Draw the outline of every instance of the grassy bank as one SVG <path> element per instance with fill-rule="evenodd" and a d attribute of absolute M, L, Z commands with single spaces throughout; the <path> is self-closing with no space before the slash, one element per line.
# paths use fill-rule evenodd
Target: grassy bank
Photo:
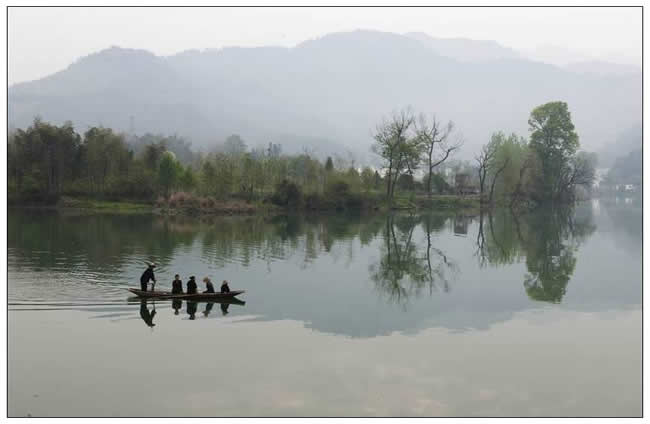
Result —
<path fill-rule="evenodd" d="M 390 206 L 381 193 L 347 193 L 335 196 L 322 194 L 311 194 L 295 199 L 284 199 L 280 202 L 275 202 L 270 199 L 249 200 L 236 198 L 219 200 L 212 197 L 204 197 L 178 192 L 166 199 L 160 198 L 155 202 L 137 202 L 130 200 L 110 200 L 90 198 L 63 196 L 55 202 L 43 203 L 19 203 L 12 206 L 78 210 L 90 213 L 154 213 L 164 215 L 244 215 L 307 212 L 328 212 L 332 213 L 349 211 L 384 212 L 391 210 L 421 211 L 430 210 L 464 210 L 479 209 L 480 205 L 478 196 L 436 195 L 430 198 L 422 195 L 406 194 L 397 194 Z"/>

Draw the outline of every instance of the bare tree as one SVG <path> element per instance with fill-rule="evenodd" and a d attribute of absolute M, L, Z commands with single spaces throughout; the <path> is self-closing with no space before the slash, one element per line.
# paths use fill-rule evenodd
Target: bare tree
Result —
<path fill-rule="evenodd" d="M 475 158 L 478 165 L 478 170 L 480 193 L 481 199 L 483 199 L 485 184 L 487 177 L 488 173 L 493 165 L 493 162 L 496 151 L 494 144 L 491 142 L 483 146 L 479 154 Z"/>
<path fill-rule="evenodd" d="M 387 170 L 386 176 L 387 188 L 386 194 L 389 202 L 392 202 L 396 183 L 401 173 L 406 169 L 413 170 L 417 164 L 418 151 L 416 143 L 408 135 L 409 129 L 413 126 L 415 119 L 410 109 L 403 109 L 399 112 L 394 112 L 390 119 L 384 119 L 382 123 L 377 126 L 374 136 L 375 142 L 371 149 L 382 158 L 384 162 L 384 166 Z"/>
<path fill-rule="evenodd" d="M 426 185 L 428 196 L 431 196 L 432 175 L 435 168 L 446 160 L 453 152 L 461 147 L 462 141 L 458 138 L 453 142 L 449 142 L 449 138 L 455 126 L 451 120 L 445 126 L 433 115 L 430 124 L 422 113 L 418 121 L 415 126 L 416 136 L 426 162 L 428 171 Z"/>

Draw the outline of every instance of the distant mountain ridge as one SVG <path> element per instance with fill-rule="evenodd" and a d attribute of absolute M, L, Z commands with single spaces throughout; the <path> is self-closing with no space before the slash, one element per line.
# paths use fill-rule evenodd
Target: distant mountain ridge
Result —
<path fill-rule="evenodd" d="M 307 148 L 321 154 L 350 151 L 360 159 L 367 157 L 373 129 L 382 117 L 401 107 L 412 106 L 414 110 L 454 121 L 465 139 L 464 154 L 469 157 L 497 130 L 514 131 L 527 136 L 527 118 L 532 108 L 547 101 L 567 100 L 584 147 L 594 151 L 617 137 L 619 129 L 632 126 L 641 121 L 641 75 L 618 75 L 578 74 L 558 67 L 520 58 L 515 52 L 491 42 L 472 44 L 471 40 L 454 40 L 447 44 L 437 39 L 370 31 L 331 34 L 301 43 L 294 48 L 274 47 L 191 50 L 162 58 L 146 51 L 113 47 L 80 59 L 64 70 L 37 81 L 9 86 L 9 125 L 25 128 L 37 114 L 52 122 L 73 121 L 79 131 L 100 124 L 128 132 L 132 116 L 136 133 L 151 132 L 187 136 L 197 146 L 209 146 L 233 133 L 238 133 L 252 146 L 273 142 L 282 143 L 286 151 L 298 151 Z M 463 49 L 448 46 L 470 45 Z"/>

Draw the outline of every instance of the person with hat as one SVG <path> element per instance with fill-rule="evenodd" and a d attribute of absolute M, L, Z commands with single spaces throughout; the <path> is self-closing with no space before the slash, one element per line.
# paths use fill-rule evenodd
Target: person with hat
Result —
<path fill-rule="evenodd" d="M 156 281 L 154 274 L 155 263 L 148 263 L 148 267 L 143 273 L 140 279 L 141 286 L 141 290 L 143 291 L 147 291 L 147 284 L 151 279 L 153 282 L 152 287 L 152 291 L 154 290 Z"/>
<path fill-rule="evenodd" d="M 171 293 L 174 294 L 181 294 L 183 293 L 183 289 L 182 282 L 180 279 L 179 274 L 176 274 L 174 279 L 172 283 L 172 289 Z"/>
<path fill-rule="evenodd" d="M 229 293 L 230 291 L 230 289 L 227 281 L 225 280 L 223 280 L 221 287 L 221 293 Z"/>
<path fill-rule="evenodd" d="M 206 290 L 202 293 L 215 293 L 213 285 L 208 277 L 204 277 L 203 281 L 206 285 Z"/>
<path fill-rule="evenodd" d="M 195 280 L 195 276 L 190 276 L 188 281 L 187 284 L 187 294 L 196 294 L 197 292 L 197 285 Z"/>

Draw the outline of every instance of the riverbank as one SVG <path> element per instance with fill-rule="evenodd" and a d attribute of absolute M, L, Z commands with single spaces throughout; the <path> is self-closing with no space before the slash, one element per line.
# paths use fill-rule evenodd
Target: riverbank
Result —
<path fill-rule="evenodd" d="M 396 196 L 390 207 L 385 199 L 376 194 L 361 194 L 352 201 L 342 202 L 321 199 L 317 202 L 309 199 L 299 204 L 276 205 L 269 201 L 248 201 L 241 199 L 218 200 L 213 198 L 178 195 L 173 195 L 167 200 L 159 199 L 155 202 L 136 202 L 128 200 L 109 200 L 63 196 L 54 204 L 10 204 L 11 207 L 65 210 L 71 210 L 89 213 L 113 213 L 136 214 L 149 213 L 163 215 L 185 215 L 189 216 L 204 215 L 273 215 L 300 212 L 343 212 L 347 211 L 380 212 L 395 210 L 417 211 L 422 210 L 479 210 L 480 204 L 478 196 L 438 195 L 430 196 L 406 194 Z"/>

